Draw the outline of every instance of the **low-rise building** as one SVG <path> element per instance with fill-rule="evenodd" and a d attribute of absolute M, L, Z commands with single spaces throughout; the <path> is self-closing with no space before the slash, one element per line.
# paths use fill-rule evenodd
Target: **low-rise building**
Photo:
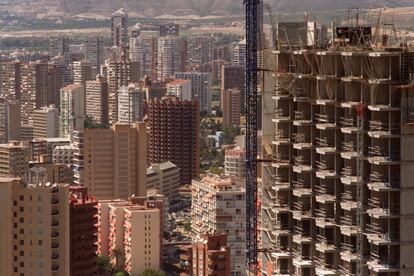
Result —
<path fill-rule="evenodd" d="M 245 149 L 242 149 L 238 147 L 234 148 L 225 150 L 225 159 L 224 161 L 225 173 L 227 176 L 240 177 L 245 177 L 246 175 L 246 153 Z"/>
<path fill-rule="evenodd" d="M 216 235 L 204 235 L 199 242 L 194 242 L 193 244 L 180 247 L 180 259 L 183 265 L 183 271 L 179 276 L 200 276 L 211 275 L 211 271 L 217 276 L 226 276 L 231 275 L 230 270 L 231 266 L 230 259 L 230 249 L 227 243 L 227 238 L 226 234 L 218 234 Z"/>
<path fill-rule="evenodd" d="M 152 164 L 147 170 L 147 189 L 154 189 L 158 190 L 160 194 L 164 195 L 170 201 L 179 200 L 179 189 L 181 185 L 181 176 L 180 169 L 173 162 L 168 161 L 163 163 L 157 164 Z"/>

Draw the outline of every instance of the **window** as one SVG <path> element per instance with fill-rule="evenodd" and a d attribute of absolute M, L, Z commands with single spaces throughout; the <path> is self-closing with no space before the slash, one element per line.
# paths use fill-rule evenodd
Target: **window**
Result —
<path fill-rule="evenodd" d="M 20 262 L 20 267 L 24 267 L 24 262 Z"/>
<path fill-rule="evenodd" d="M 41 240 L 39 240 L 38 243 L 39 246 L 43 245 L 43 241 Z"/>

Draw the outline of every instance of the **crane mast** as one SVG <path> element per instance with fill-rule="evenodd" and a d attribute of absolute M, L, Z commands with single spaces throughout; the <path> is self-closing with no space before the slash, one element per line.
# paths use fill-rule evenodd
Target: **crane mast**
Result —
<path fill-rule="evenodd" d="M 258 238 L 257 213 L 260 206 L 258 206 L 257 167 L 257 123 L 258 97 L 257 93 L 258 77 L 257 47 L 258 37 L 258 10 L 259 0 L 244 0 L 246 16 L 246 55 L 245 90 L 246 124 L 246 260 L 249 271 L 254 273 L 257 271 L 258 261 Z"/>

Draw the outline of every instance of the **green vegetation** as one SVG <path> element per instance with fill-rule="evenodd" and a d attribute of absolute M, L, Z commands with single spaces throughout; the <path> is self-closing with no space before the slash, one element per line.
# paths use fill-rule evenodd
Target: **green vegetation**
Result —
<path fill-rule="evenodd" d="M 188 233 L 190 233 L 192 229 L 191 222 L 190 220 L 189 222 L 187 222 L 184 226 L 184 230 Z"/>
<path fill-rule="evenodd" d="M 163 271 L 154 269 L 147 269 L 140 275 L 143 276 L 164 276 L 166 275 Z"/>
<path fill-rule="evenodd" d="M 240 127 L 230 126 L 224 126 L 223 129 L 223 133 L 224 137 L 223 140 L 223 144 L 226 145 L 233 144 L 236 136 L 240 135 Z"/>
<path fill-rule="evenodd" d="M 87 129 L 104 129 L 109 128 L 109 125 L 104 124 L 100 123 L 98 123 L 89 115 L 87 115 L 84 122 L 84 128 Z"/>

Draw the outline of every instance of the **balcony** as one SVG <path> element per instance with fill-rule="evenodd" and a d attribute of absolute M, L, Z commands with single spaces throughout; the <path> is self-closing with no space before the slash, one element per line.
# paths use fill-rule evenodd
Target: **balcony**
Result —
<path fill-rule="evenodd" d="M 53 252 L 51 257 L 54 261 L 55 260 L 59 258 L 59 254 L 55 253 L 53 255 Z"/>
<path fill-rule="evenodd" d="M 55 242 L 52 242 L 51 244 L 51 248 L 54 249 L 60 248 L 59 247 L 59 243 Z"/>
<path fill-rule="evenodd" d="M 316 118 L 317 122 L 316 124 L 316 128 L 320 130 L 332 130 L 337 128 L 335 121 L 327 115 L 325 114 L 316 114 Z"/>
<path fill-rule="evenodd" d="M 51 269 L 53 271 L 58 271 L 59 269 L 59 265 L 55 264 L 52 264 Z"/>

